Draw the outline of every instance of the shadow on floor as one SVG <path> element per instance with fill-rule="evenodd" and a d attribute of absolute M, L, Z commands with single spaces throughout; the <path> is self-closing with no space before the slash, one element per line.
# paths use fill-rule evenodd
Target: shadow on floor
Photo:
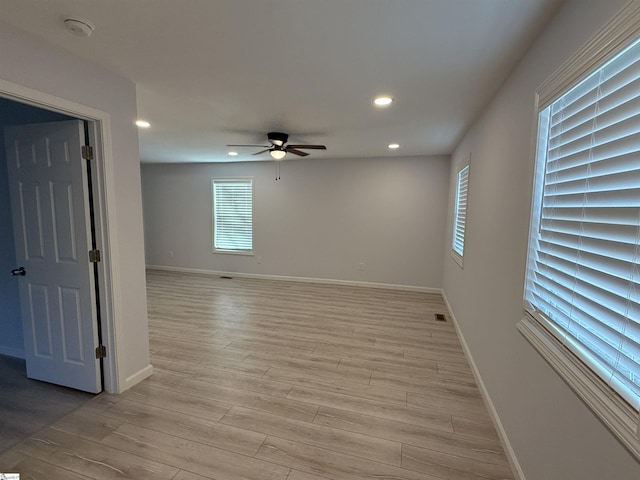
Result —
<path fill-rule="evenodd" d="M 0 454 L 12 446 L 88 402 L 95 395 L 27 378 L 25 361 L 20 359 L 0 355 Z"/>

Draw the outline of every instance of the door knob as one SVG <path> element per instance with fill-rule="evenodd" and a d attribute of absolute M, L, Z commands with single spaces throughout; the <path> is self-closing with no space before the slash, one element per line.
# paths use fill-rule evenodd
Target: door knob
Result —
<path fill-rule="evenodd" d="M 26 271 L 23 266 L 12 270 L 11 273 L 12 276 L 24 276 L 26 275 Z"/>

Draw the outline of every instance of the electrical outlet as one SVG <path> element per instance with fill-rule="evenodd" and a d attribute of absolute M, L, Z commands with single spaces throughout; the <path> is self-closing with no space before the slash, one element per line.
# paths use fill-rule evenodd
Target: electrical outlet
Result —
<path fill-rule="evenodd" d="M 360 263 L 359 264 L 358 270 L 360 271 L 364 271 L 365 269 L 365 264 L 362 262 Z"/>
<path fill-rule="evenodd" d="M 173 258 L 174 257 L 174 253 L 172 250 L 168 252 L 170 258 Z"/>
<path fill-rule="evenodd" d="M 256 260 L 258 264 L 262 264 L 262 258 L 263 257 L 259 256 L 255 258 L 257 259 Z"/>

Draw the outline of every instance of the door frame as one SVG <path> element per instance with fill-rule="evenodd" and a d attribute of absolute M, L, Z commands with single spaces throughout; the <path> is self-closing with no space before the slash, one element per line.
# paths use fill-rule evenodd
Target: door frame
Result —
<path fill-rule="evenodd" d="M 94 149 L 95 162 L 92 169 L 95 223 L 97 248 L 102 251 L 101 260 L 98 266 L 98 277 L 100 292 L 100 309 L 103 343 L 108 354 L 103 360 L 104 388 L 107 393 L 121 393 L 126 387 L 126 380 L 117 355 L 120 346 L 124 345 L 122 318 L 122 300 L 120 294 L 120 283 L 119 256 L 117 241 L 114 162 L 112 148 L 111 121 L 108 113 L 62 98 L 17 84 L 0 79 L 0 97 L 78 118 L 88 122 L 90 141 Z"/>

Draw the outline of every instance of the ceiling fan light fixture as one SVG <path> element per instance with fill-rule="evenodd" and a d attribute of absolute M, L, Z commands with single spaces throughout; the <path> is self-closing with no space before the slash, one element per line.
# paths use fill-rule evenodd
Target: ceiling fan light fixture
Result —
<path fill-rule="evenodd" d="M 284 158 L 286 154 L 287 153 L 283 150 L 278 149 L 274 149 L 270 151 L 270 156 L 276 160 L 280 160 Z"/>

